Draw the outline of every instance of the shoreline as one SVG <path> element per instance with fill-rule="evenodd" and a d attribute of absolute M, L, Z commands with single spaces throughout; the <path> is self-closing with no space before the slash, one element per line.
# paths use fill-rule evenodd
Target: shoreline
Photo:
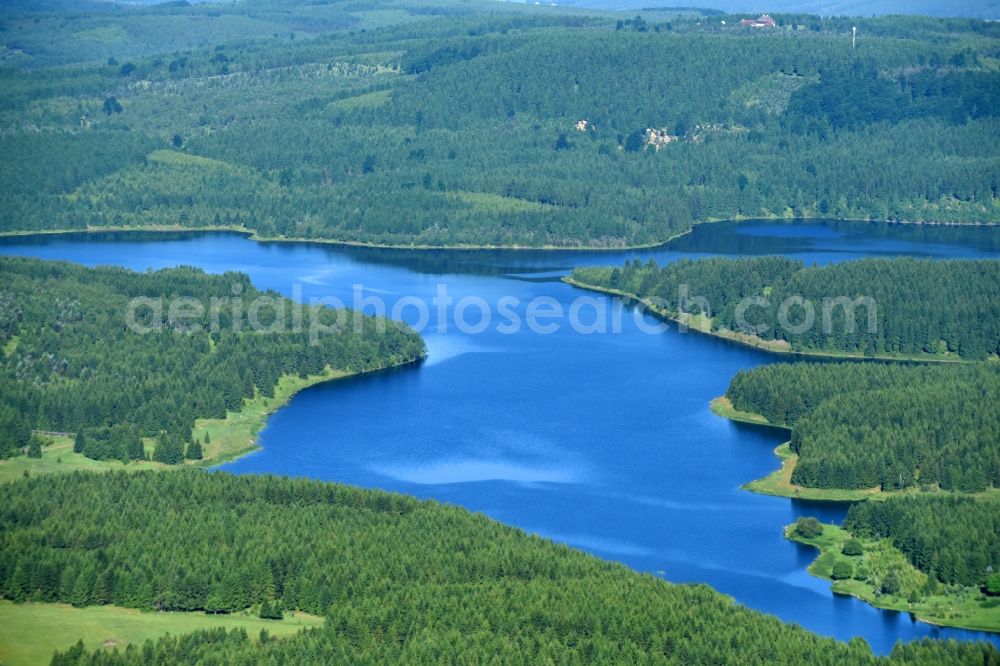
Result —
<path fill-rule="evenodd" d="M 33 459 L 23 455 L 0 460 L 0 483 L 10 483 L 23 477 L 76 472 L 101 473 L 115 470 L 134 471 L 152 470 L 165 471 L 188 469 L 210 469 L 235 460 L 261 449 L 259 437 L 270 417 L 303 390 L 322 384 L 420 364 L 425 356 L 364 371 L 346 371 L 329 368 L 323 373 L 302 378 L 295 375 L 282 375 L 274 389 L 274 396 L 269 398 L 259 395 L 251 399 L 245 399 L 242 408 L 237 412 L 228 411 L 226 417 L 212 419 L 200 418 L 196 420 L 192 429 L 193 438 L 203 444 L 204 459 L 195 461 L 188 460 L 176 465 L 169 465 L 149 460 L 137 460 L 124 463 L 118 460 L 96 460 L 74 452 L 72 435 L 58 437 L 42 448 L 43 458 Z M 202 443 L 207 432 L 211 442 Z"/>
<path fill-rule="evenodd" d="M 634 245 L 606 246 L 518 245 L 460 244 L 439 245 L 435 244 L 418 244 L 384 243 L 328 238 L 280 237 L 261 236 L 255 230 L 239 226 L 216 226 L 184 227 L 177 225 L 149 225 L 147 226 L 91 227 L 83 229 L 53 229 L 0 231 L 0 239 L 39 236 L 60 236 L 73 234 L 138 233 L 158 234 L 171 233 L 233 233 L 243 235 L 249 240 L 264 243 L 292 243 L 329 245 L 342 247 L 404 251 L 534 251 L 552 252 L 559 251 L 582 252 L 604 252 L 627 251 L 657 248 L 665 245 L 680 237 L 691 233 L 692 228 L 670 236 L 666 240 Z"/>
<path fill-rule="evenodd" d="M 790 349 L 785 342 L 771 341 L 726 330 L 715 331 L 705 330 L 699 326 L 702 320 L 695 321 L 695 317 L 681 318 L 672 313 L 657 307 L 648 300 L 635 294 L 607 287 L 581 282 L 568 275 L 562 278 L 563 282 L 577 288 L 610 295 L 640 303 L 650 312 L 662 320 L 672 322 L 686 330 L 772 354 L 793 357 L 851 361 L 887 361 L 933 363 L 968 363 L 960 358 L 944 358 L 927 355 L 882 355 L 868 356 L 843 352 L 803 351 Z"/>
<path fill-rule="evenodd" d="M 260 242 L 287 243 L 312 243 L 344 247 L 408 251 L 514 251 L 621 252 L 659 248 L 693 232 L 696 227 L 723 222 L 747 223 L 758 222 L 812 222 L 823 221 L 873 224 L 942 227 L 967 227 L 971 228 L 1000 227 L 1000 222 L 975 222 L 971 223 L 893 220 L 866 218 L 805 217 L 795 218 L 774 215 L 766 216 L 719 218 L 709 218 L 695 222 L 688 229 L 673 234 L 662 240 L 616 246 L 604 245 L 584 246 L 544 245 L 440 244 L 420 244 L 384 243 L 332 238 L 274 237 L 261 236 L 255 230 L 240 226 L 213 226 L 185 227 L 177 225 L 161 225 L 106 227 L 89 227 L 80 229 L 0 230 L 0 239 L 30 236 L 54 236 L 70 234 L 128 233 L 145 232 L 150 234 L 187 232 L 198 233 L 227 232 L 243 234 L 249 240 Z"/>
<path fill-rule="evenodd" d="M 790 448 L 790 441 L 785 441 L 773 450 L 774 455 L 780 459 L 780 467 L 766 476 L 743 484 L 741 489 L 758 494 L 791 499 L 832 502 L 881 501 L 892 497 L 922 495 L 951 496 L 991 500 L 1000 499 L 1000 489 L 990 488 L 976 493 L 962 493 L 939 489 L 925 491 L 915 488 L 885 491 L 879 488 L 846 489 L 842 488 L 814 488 L 791 483 L 791 479 L 798 457 Z M 710 401 L 710 409 L 715 415 L 732 421 L 781 430 L 790 434 L 792 429 L 786 425 L 771 423 L 762 415 L 735 410 L 726 396 L 720 396 Z"/>
<path fill-rule="evenodd" d="M 831 594 L 852 597 L 882 611 L 907 612 L 916 620 L 931 625 L 1000 634 L 1000 614 L 990 615 L 980 602 L 980 590 L 966 587 L 959 595 L 937 595 L 914 602 L 899 595 L 879 595 L 869 580 L 845 579 L 836 581 L 831 574 L 834 562 L 846 559 L 856 571 L 864 559 L 842 555 L 843 542 L 854 536 L 837 525 L 823 524 L 824 534 L 811 540 L 796 535 L 793 524 L 783 527 L 783 535 L 788 540 L 815 548 L 820 552 L 807 568 L 808 574 L 829 582 Z M 913 495 L 915 491 L 882 491 L 878 488 L 853 490 L 810 488 L 791 484 L 790 479 L 798 456 L 789 450 L 790 442 L 786 441 L 773 450 L 781 460 L 781 467 L 767 476 L 742 485 L 741 489 L 763 495 L 823 502 L 881 501 L 896 496 Z M 710 401 L 711 411 L 718 416 L 737 422 L 792 432 L 787 426 L 770 423 L 763 415 L 736 410 L 724 395 Z M 882 562 L 887 551 L 892 554 L 894 564 L 911 568 L 918 576 L 923 574 L 910 565 L 906 557 L 886 539 L 875 542 L 866 542 L 865 551 Z M 1000 498 L 1000 492 L 988 491 L 967 496 L 983 497 L 985 501 Z M 953 494 L 939 489 L 932 494 Z M 942 617 L 942 613 L 961 617 Z"/>
<path fill-rule="evenodd" d="M 790 541 L 815 548 L 819 553 L 806 569 L 810 575 L 829 582 L 831 592 L 835 595 L 850 596 L 880 610 L 907 613 L 916 620 L 930 625 L 993 633 L 1000 633 L 1000 614 L 985 621 L 976 618 L 964 623 L 961 618 L 940 617 L 941 612 L 955 614 L 990 610 L 982 608 L 974 597 L 978 591 L 973 588 L 965 588 L 966 602 L 955 607 L 956 598 L 945 595 L 936 595 L 918 602 L 912 602 L 899 596 L 884 594 L 877 596 L 875 588 L 868 582 L 852 578 L 836 580 L 829 574 L 835 561 L 849 561 L 853 567 L 856 562 L 860 567 L 863 557 L 843 556 L 840 551 L 845 540 L 855 538 L 851 533 L 836 525 L 823 523 L 823 535 L 809 540 L 795 533 L 794 524 L 784 526 L 783 536 Z M 899 551 L 886 540 L 875 542 L 868 540 L 865 544 L 867 552 L 881 553 L 889 550 L 894 556 L 919 575 L 927 576 L 914 568 Z M 943 604 L 952 604 L 943 610 Z"/>
<path fill-rule="evenodd" d="M 792 484 L 791 479 L 798 456 L 789 449 L 790 441 L 786 440 L 772 451 L 780 460 L 779 468 L 764 477 L 752 480 L 742 485 L 741 489 L 758 494 L 791 499 L 837 502 L 852 502 L 865 500 L 877 496 L 884 498 L 896 493 L 885 493 L 878 489 L 857 489 L 813 488 Z M 711 400 L 710 409 L 715 415 L 732 421 L 784 430 L 790 438 L 791 428 L 784 425 L 771 423 L 762 415 L 736 410 L 724 395 Z"/>
<path fill-rule="evenodd" d="M 220 447 L 214 438 L 206 447 L 218 447 L 216 455 L 192 462 L 191 467 L 209 469 L 238 459 L 263 448 L 259 443 L 259 436 L 266 426 L 269 417 L 285 406 L 299 393 L 309 388 L 323 384 L 420 364 L 426 357 L 426 353 L 420 357 L 368 370 L 358 371 L 335 370 L 328 366 L 324 373 L 301 378 L 294 375 L 283 375 L 274 389 L 274 396 L 270 398 L 259 396 L 246 402 L 240 412 L 231 412 L 223 419 L 197 419 L 193 431 L 196 438 L 203 438 L 206 432 L 220 429 L 231 437 L 250 436 L 243 445 L 234 443 L 228 447 L 223 443 Z M 260 409 L 252 409 L 257 401 L 261 401 Z"/>

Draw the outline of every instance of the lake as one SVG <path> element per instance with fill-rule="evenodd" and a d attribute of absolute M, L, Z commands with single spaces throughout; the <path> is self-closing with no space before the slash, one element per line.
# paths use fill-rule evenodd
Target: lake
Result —
<path fill-rule="evenodd" d="M 319 385 L 304 391 L 271 418 L 261 437 L 262 449 L 219 468 L 231 472 L 303 476 L 390 490 L 455 504 L 672 581 L 705 583 L 747 605 L 843 641 L 859 635 L 884 654 L 897 641 L 923 637 L 1000 639 L 983 633 L 935 627 L 831 593 L 828 583 L 805 572 L 816 551 L 784 540 L 781 528 L 803 514 L 838 523 L 846 506 L 760 496 L 741 490 L 741 485 L 778 467 L 772 449 L 783 441 L 781 432 L 728 422 L 711 414 L 708 401 L 722 394 L 736 371 L 783 359 L 675 328 L 650 334 L 658 322 L 611 299 L 572 288 L 558 279 L 576 265 L 620 264 L 628 259 L 671 261 L 681 257 L 746 254 L 783 254 L 817 264 L 868 256 L 908 255 L 941 258 L 1000 258 L 1000 229 L 820 222 L 807 224 L 757 223 L 703 225 L 666 246 L 638 251 L 424 251 L 378 250 L 303 243 L 256 243 L 236 234 L 119 234 L 8 238 L 0 242 L 0 253 L 69 260 L 89 265 L 116 264 L 139 270 L 186 264 L 214 272 L 246 271 L 257 286 L 300 298 L 331 297 L 349 305 L 361 297 L 365 311 L 394 310 L 408 323 L 421 323 L 421 309 L 436 314 L 443 289 L 452 300 L 451 313 L 423 330 L 430 354 L 422 365 Z M 557 331 L 539 332 L 525 324 L 529 302 L 566 312 L 579 297 L 587 298 L 578 313 L 585 333 L 554 317 Z M 485 326 L 478 302 L 493 307 L 505 298 L 522 324 L 516 332 L 495 314 Z M 472 303 L 459 318 L 453 312 L 463 300 Z"/>

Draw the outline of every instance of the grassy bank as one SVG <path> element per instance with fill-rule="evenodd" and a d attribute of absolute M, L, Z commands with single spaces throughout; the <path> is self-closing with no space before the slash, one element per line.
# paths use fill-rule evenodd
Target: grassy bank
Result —
<path fill-rule="evenodd" d="M 892 494 L 883 492 L 878 488 L 860 489 L 814 488 L 793 484 L 791 479 L 798 457 L 790 448 L 787 442 L 774 449 L 774 453 L 781 461 L 780 468 L 763 478 L 752 481 L 744 485 L 744 489 L 761 494 L 801 499 L 828 501 L 857 501 Z"/>
<path fill-rule="evenodd" d="M 773 425 L 762 415 L 749 412 L 744 412 L 736 409 L 728 398 L 723 395 L 712 400 L 710 404 L 711 410 L 717 415 L 735 421 L 760 425 Z"/>
<path fill-rule="evenodd" d="M 832 501 L 858 501 L 883 493 L 878 489 L 847 490 L 843 489 L 810 488 L 794 484 L 790 480 L 799 456 L 790 450 L 789 442 L 784 442 L 773 451 L 781 462 L 780 468 L 763 478 L 752 481 L 744 485 L 743 489 L 761 494 L 801 499 Z M 771 424 L 763 415 L 736 410 L 728 398 L 722 396 L 711 400 L 711 410 L 718 416 L 739 422 L 760 425 L 766 425 L 777 428 L 784 428 L 784 426 Z"/>
<path fill-rule="evenodd" d="M 12 666 L 27 666 L 48 664 L 55 650 L 66 650 L 81 639 L 88 649 L 122 649 L 129 644 L 140 645 L 148 640 L 155 640 L 167 633 L 175 635 L 189 633 L 197 630 L 221 627 L 228 629 L 244 628 L 250 636 L 255 637 L 265 628 L 272 637 L 291 635 L 303 628 L 323 625 L 323 619 L 303 613 L 287 613 L 283 620 L 263 620 L 249 613 L 225 615 L 211 615 L 195 612 L 147 612 L 113 606 L 96 606 L 77 608 L 64 604 L 34 603 L 17 604 L 4 600 L 0 604 L 0 663 Z"/>
<path fill-rule="evenodd" d="M 228 412 L 225 419 L 197 419 L 193 430 L 194 438 L 203 443 L 207 434 L 210 442 L 203 446 L 204 459 L 193 464 L 201 466 L 209 466 L 237 458 L 258 448 L 257 438 L 272 413 L 286 404 L 298 392 L 316 384 L 352 376 L 357 373 L 334 370 L 328 367 L 324 373 L 305 377 L 290 375 L 282 376 L 275 388 L 273 397 L 257 396 L 244 402 L 242 409 L 237 412 Z"/>
<path fill-rule="evenodd" d="M 894 547 L 888 539 L 871 540 L 859 539 L 863 550 L 861 555 L 849 556 L 842 552 L 844 544 L 854 536 L 842 528 L 832 524 L 823 524 L 822 534 L 814 538 L 800 536 L 793 525 L 785 527 L 785 536 L 791 540 L 817 548 L 821 553 L 808 569 L 812 575 L 831 581 L 833 593 L 853 596 L 879 608 L 911 613 L 920 620 L 934 624 L 987 631 L 1000 632 L 1000 599 L 987 597 L 977 588 L 952 586 L 948 587 L 928 581 L 927 575 L 912 566 L 901 551 Z M 893 572 L 899 586 L 892 592 L 884 591 L 882 583 Z M 835 579 L 833 575 L 834 567 L 840 563 L 842 576 L 849 568 L 850 574 L 847 578 Z"/>
<path fill-rule="evenodd" d="M 759 337 L 725 329 L 712 329 L 711 319 L 700 314 L 693 316 L 683 313 L 670 312 L 633 293 L 578 281 L 567 274 L 562 281 L 575 287 L 616 296 L 631 302 L 640 303 L 650 312 L 661 319 L 675 323 L 697 333 L 714 337 L 770 353 L 801 357 L 863 361 L 883 361 L 887 360 L 956 363 L 966 362 L 952 355 L 918 354 L 920 355 L 884 354 L 869 356 L 855 352 L 834 352 L 814 350 L 793 350 L 787 341 L 779 340 L 766 340 Z"/>
<path fill-rule="evenodd" d="M 193 430 L 194 438 L 203 443 L 207 434 L 210 442 L 203 444 L 203 461 L 187 461 L 184 465 L 206 467 L 237 458 L 258 448 L 257 438 L 271 413 L 283 406 L 298 392 L 313 385 L 352 376 L 356 373 L 333 370 L 328 367 L 325 373 L 303 377 L 288 374 L 280 378 L 272 397 L 260 396 L 246 400 L 239 411 L 229 412 L 224 419 L 198 419 Z M 101 472 L 119 469 L 137 470 L 156 469 L 167 470 L 181 468 L 150 461 L 134 461 L 126 464 L 116 460 L 94 460 L 73 451 L 73 437 L 65 435 L 44 436 L 47 443 L 42 450 L 42 458 L 36 459 L 20 456 L 0 461 L 0 483 L 13 481 L 24 476 L 78 471 Z M 145 442 L 148 455 L 152 452 L 153 443 L 149 440 Z"/>

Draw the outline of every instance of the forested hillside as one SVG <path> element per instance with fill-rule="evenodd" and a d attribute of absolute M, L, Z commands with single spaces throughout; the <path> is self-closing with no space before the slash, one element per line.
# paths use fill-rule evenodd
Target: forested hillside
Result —
<path fill-rule="evenodd" d="M 997 23 L 908 18 L 852 20 L 780 15 L 777 28 L 761 31 L 738 27 L 739 17 L 653 10 L 638 17 L 509 3 L 282 3 L 254 1 L 223 6 L 161 6 L 108 14 L 3 14 L 0 123 L 0 231 L 137 227 L 246 227 L 262 237 L 315 238 L 410 245 L 618 246 L 660 242 L 702 220 L 739 217 L 825 217 L 971 223 L 1000 221 L 996 195 L 1000 174 L 1000 75 L 995 68 Z M 862 36 L 853 50 L 849 32 L 856 24 Z"/>
<path fill-rule="evenodd" d="M 446 661 L 593 662 L 684 664 L 785 662 L 822 664 L 929 663 L 983 664 L 999 658 L 994 647 L 980 643 L 921 643 L 897 647 L 890 659 L 876 659 L 862 640 L 846 644 L 820 637 L 738 605 L 703 586 L 677 586 L 583 554 L 455 508 L 389 494 L 303 480 L 182 472 L 64 476 L 33 479 L 0 486 L 0 582 L 5 596 L 87 604 L 116 602 L 144 608 L 200 608 L 219 613 L 271 600 L 330 616 L 327 626 L 289 639 L 260 643 L 240 633 L 204 632 L 109 656 L 82 654 L 82 647 L 57 658 L 55 663 L 421 663 Z"/>
<path fill-rule="evenodd" d="M 736 409 L 763 415 L 771 422 L 792 427 L 791 450 L 799 455 L 791 479 L 794 484 L 822 488 L 873 488 L 895 490 L 917 486 L 971 492 L 1000 487 L 1000 414 L 992 407 L 1000 403 L 1000 368 L 988 364 L 953 366 L 896 365 L 876 363 L 799 363 L 764 366 L 736 374 L 726 394 Z"/>
<path fill-rule="evenodd" d="M 860 502 L 851 506 L 843 526 L 853 533 L 864 537 L 887 538 L 906 555 L 911 564 L 941 583 L 968 586 L 985 586 L 990 576 L 1000 571 L 1000 505 L 991 501 L 977 501 L 967 498 L 918 496 L 895 498 L 882 502 Z"/>
<path fill-rule="evenodd" d="M 574 282 L 649 298 L 668 313 L 701 314 L 707 308 L 713 331 L 751 334 L 762 340 L 786 343 L 790 350 L 878 356 L 891 355 L 943 355 L 978 361 L 1000 352 L 1000 261 L 940 261 L 906 258 L 857 260 L 819 267 L 807 267 L 798 261 L 782 258 L 753 258 L 682 260 L 659 267 L 654 261 L 643 265 L 636 260 L 620 268 L 577 268 L 572 275 Z"/>
<path fill-rule="evenodd" d="M 32 430 L 78 433 L 78 451 L 92 458 L 123 460 L 145 457 L 140 437 L 159 436 L 162 462 L 180 462 L 196 418 L 221 418 L 258 393 L 270 397 L 281 375 L 318 375 L 328 368 L 358 372 L 395 365 L 422 357 L 423 342 L 413 331 L 368 317 L 346 318 L 334 332 L 337 316 L 333 311 L 298 307 L 276 293 L 256 291 L 245 274 L 231 272 L 215 276 L 190 267 L 142 273 L 116 268 L 88 268 L 66 263 L 3 257 L 0 261 L 0 348 L 4 349 L 0 371 L 0 458 L 16 454 L 30 443 Z M 131 298 L 163 299 L 158 317 L 152 305 L 134 308 L 135 321 L 143 327 L 135 330 L 126 325 Z M 188 317 L 170 319 L 179 299 L 188 299 L 182 310 Z M 260 327 L 251 327 L 251 312 L 259 316 Z"/>

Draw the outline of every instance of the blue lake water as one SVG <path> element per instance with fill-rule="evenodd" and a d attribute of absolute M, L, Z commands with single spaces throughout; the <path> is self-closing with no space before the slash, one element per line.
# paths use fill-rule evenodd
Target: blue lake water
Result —
<path fill-rule="evenodd" d="M 244 270 L 257 286 L 305 299 L 332 296 L 350 305 L 356 294 L 384 303 L 388 312 L 406 296 L 429 304 L 443 287 L 455 303 L 473 295 L 495 305 L 501 298 L 517 299 L 513 311 L 523 320 L 527 302 L 542 296 L 565 310 L 581 295 L 591 298 L 581 320 L 620 321 L 620 332 L 582 334 L 563 324 L 555 333 L 501 332 L 495 319 L 479 334 L 462 333 L 449 317 L 443 329 L 424 330 L 430 355 L 423 365 L 324 384 L 304 391 L 271 418 L 260 439 L 263 449 L 221 467 L 224 471 L 305 476 L 391 490 L 458 504 L 496 519 L 678 582 L 704 582 L 749 606 L 842 640 L 861 635 L 880 653 L 895 643 L 925 636 L 1000 640 L 988 634 L 935 627 L 829 593 L 829 584 L 805 572 L 816 551 L 784 540 L 781 528 L 803 514 L 835 522 L 843 518 L 845 506 L 759 496 L 739 489 L 743 483 L 771 472 L 778 463 L 771 450 L 783 440 L 780 432 L 726 422 L 710 413 L 709 400 L 722 394 L 736 371 L 782 359 L 672 327 L 655 335 L 644 331 L 658 323 L 607 298 L 574 289 L 558 281 L 573 265 L 620 264 L 630 258 L 671 261 L 681 257 L 746 254 L 783 254 L 816 264 L 869 256 L 913 255 L 940 258 L 1000 257 L 1000 230 L 831 223 L 796 224 L 704 224 L 665 248 L 619 252 L 418 252 L 371 250 L 299 243 L 257 243 L 232 234 L 33 237 L 0 241 L 0 253 L 76 261 L 87 265 L 114 264 L 140 270 L 185 264 L 211 271 Z M 411 324 L 419 319 L 415 305 L 399 312 Z M 479 322 L 478 309 L 468 308 L 465 321 Z"/>

